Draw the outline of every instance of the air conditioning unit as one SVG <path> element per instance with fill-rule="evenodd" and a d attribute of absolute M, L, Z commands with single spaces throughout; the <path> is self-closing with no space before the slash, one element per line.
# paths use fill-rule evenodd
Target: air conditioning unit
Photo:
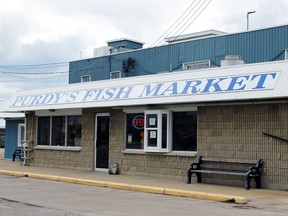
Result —
<path fill-rule="evenodd" d="M 110 72 L 110 79 L 116 79 L 121 78 L 121 71 L 112 71 L 114 72 Z"/>
<path fill-rule="evenodd" d="M 183 70 L 194 70 L 198 69 L 209 68 L 211 64 L 210 61 L 211 60 L 201 60 L 203 61 L 187 62 L 183 63 L 182 66 Z"/>

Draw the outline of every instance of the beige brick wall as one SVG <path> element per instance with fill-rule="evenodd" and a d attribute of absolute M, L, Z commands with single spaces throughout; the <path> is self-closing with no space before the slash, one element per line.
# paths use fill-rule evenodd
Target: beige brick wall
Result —
<path fill-rule="evenodd" d="M 269 104 L 247 105 L 222 106 L 202 107 L 198 107 L 198 155 L 226 158 L 247 159 L 263 159 L 264 165 L 262 180 L 262 185 L 264 188 L 283 189 L 288 189 L 288 155 L 288 143 L 272 138 L 263 135 L 263 131 L 284 138 L 288 138 L 287 116 L 288 104 Z M 235 177 L 226 177 L 224 183 L 237 184 L 244 184 Z M 209 179 L 209 175 L 205 181 L 222 182 L 214 176 Z"/>
<path fill-rule="evenodd" d="M 284 138 L 288 138 L 288 103 L 281 104 L 263 104 L 215 106 L 209 106 L 198 107 L 198 155 L 225 158 L 252 159 L 264 159 L 264 166 L 262 178 L 262 184 L 264 188 L 279 189 L 288 189 L 288 143 L 271 138 L 263 135 L 263 131 Z M 34 150 L 31 165 L 56 167 L 86 170 L 93 170 L 94 156 L 93 150 L 94 142 L 95 113 L 110 112 L 110 135 L 109 166 L 112 166 L 115 162 L 119 163 L 121 173 L 131 175 L 144 175 L 186 180 L 186 171 L 190 163 L 196 159 L 192 156 L 182 156 L 170 154 L 161 154 L 143 153 L 135 154 L 123 153 L 124 145 L 124 124 L 125 116 L 122 110 L 114 109 L 84 109 L 83 114 L 82 147 L 80 152 L 61 151 L 49 150 Z M 244 182 L 241 178 L 232 176 L 206 176 L 203 181 L 216 183 L 243 186 Z M 30 123 L 33 121 L 29 118 Z"/>

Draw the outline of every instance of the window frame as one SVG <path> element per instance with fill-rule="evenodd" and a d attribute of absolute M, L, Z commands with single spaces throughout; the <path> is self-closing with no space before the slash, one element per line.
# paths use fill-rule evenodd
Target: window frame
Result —
<path fill-rule="evenodd" d="M 196 112 L 197 119 L 198 117 L 198 111 L 197 106 L 187 105 L 185 105 L 180 107 L 178 106 L 161 107 L 161 109 L 154 109 L 156 110 L 147 109 L 147 107 L 139 107 L 122 109 L 125 114 L 124 123 L 124 128 L 123 133 L 124 131 L 123 142 L 123 153 L 132 154 L 144 154 L 152 152 L 155 153 L 165 153 L 168 155 L 181 155 L 185 156 L 190 155 L 195 155 L 197 152 L 197 143 L 196 146 L 196 151 L 174 150 L 173 149 L 173 113 L 176 112 Z M 146 136 L 145 129 L 146 126 L 144 124 L 144 149 L 132 148 L 127 148 L 127 114 L 129 114 L 144 113 L 144 121 L 146 125 L 146 117 L 145 113 L 151 113 L 160 112 L 162 111 L 169 112 L 169 118 L 167 118 L 167 127 L 169 135 L 167 141 L 167 150 L 164 151 L 156 147 L 157 148 L 151 148 L 145 149 L 145 140 L 147 140 Z M 196 134 L 196 138 L 197 140 L 197 136 Z M 198 124 L 198 122 L 195 123 Z"/>
<path fill-rule="evenodd" d="M 87 82 L 91 82 L 91 75 L 82 75 L 81 78 L 81 83 Z"/>
<path fill-rule="evenodd" d="M 81 148 L 82 140 L 82 128 L 81 131 L 81 138 L 80 145 L 78 145 L 72 146 L 68 145 L 68 118 L 72 116 L 81 116 L 81 118 L 82 118 L 82 114 L 76 114 L 74 115 L 68 114 L 64 115 L 48 115 L 50 116 L 41 115 L 37 116 L 36 133 L 36 147 L 55 148 L 59 148 L 57 147 L 64 148 Z M 53 121 L 53 117 L 64 117 L 65 121 L 65 127 L 64 125 L 65 131 L 64 145 L 52 145 L 52 137 L 53 129 L 52 131 Z M 47 144 L 43 145 L 38 144 L 38 139 L 39 133 L 38 128 L 39 130 L 39 117 L 49 118 L 49 139 L 47 142 Z M 81 120 L 81 124 L 83 125 L 82 119 Z"/>
<path fill-rule="evenodd" d="M 164 153 L 171 152 L 171 122 L 171 112 L 168 110 L 145 110 L 144 114 L 145 113 L 144 117 L 145 121 L 144 126 L 144 151 L 147 152 L 162 152 Z M 163 114 L 167 115 L 166 130 L 166 136 L 163 137 Z M 149 136 L 150 134 L 150 139 L 156 139 L 156 146 L 154 146 L 150 145 L 149 140 Z M 154 118 L 147 118 L 148 115 L 152 115 L 157 116 L 157 119 L 152 120 Z M 166 139 L 166 147 L 162 147 L 163 141 L 163 139 Z M 151 125 L 147 124 L 147 122 L 149 122 L 151 121 Z"/>

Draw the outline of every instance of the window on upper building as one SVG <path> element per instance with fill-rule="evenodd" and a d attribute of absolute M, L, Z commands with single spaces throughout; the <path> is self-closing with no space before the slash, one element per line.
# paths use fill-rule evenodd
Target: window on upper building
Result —
<path fill-rule="evenodd" d="M 82 76 L 81 77 L 81 82 L 90 82 L 91 80 L 91 76 L 89 75 L 84 75 Z"/>
<path fill-rule="evenodd" d="M 210 66 L 210 60 L 203 60 L 203 61 L 187 62 L 183 63 L 183 70 L 194 70 L 198 69 L 209 68 Z"/>
<path fill-rule="evenodd" d="M 110 72 L 110 79 L 116 79 L 121 78 L 121 72 L 119 71 L 112 71 L 114 72 Z"/>

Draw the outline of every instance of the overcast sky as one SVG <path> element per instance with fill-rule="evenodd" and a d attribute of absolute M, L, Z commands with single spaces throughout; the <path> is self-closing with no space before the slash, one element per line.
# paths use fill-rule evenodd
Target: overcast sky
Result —
<path fill-rule="evenodd" d="M 15 91 L 30 88 L 36 88 L 54 85 L 67 85 L 68 62 L 80 59 L 80 53 L 88 53 L 95 48 L 107 45 L 105 41 L 121 38 L 129 38 L 145 42 L 144 48 L 154 45 L 161 45 L 163 41 L 156 40 L 163 36 L 171 36 L 212 29 L 232 33 L 246 31 L 247 21 L 246 17 L 247 11 L 257 11 L 249 16 L 249 22 L 250 30 L 288 24 L 288 0 L 180 0 L 174 1 L 158 0 L 41 0 L 0 0 L 0 100 L 10 97 Z M 179 24 L 179 31 L 164 34 L 189 7 L 191 6 L 189 16 Z M 44 74 L 47 72 L 60 72 L 62 73 Z M 185 21 L 190 18 L 189 22 L 185 25 Z M 45 64 L 40 66 L 32 66 L 38 64 Z M 60 64 L 48 65 L 51 63 L 58 63 Z M 30 65 L 20 67 L 16 65 Z M 33 75 L 25 73 L 39 73 Z"/>

